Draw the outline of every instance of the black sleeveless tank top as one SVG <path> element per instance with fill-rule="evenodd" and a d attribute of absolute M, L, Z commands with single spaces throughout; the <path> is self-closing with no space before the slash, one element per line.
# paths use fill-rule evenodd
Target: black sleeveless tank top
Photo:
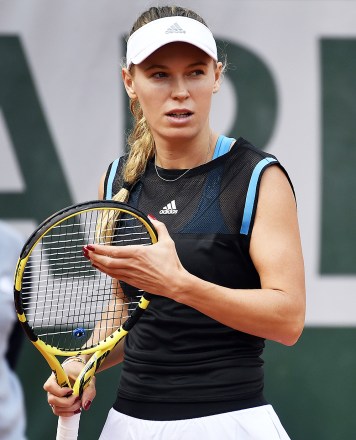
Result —
<path fill-rule="evenodd" d="M 145 314 L 127 337 L 125 343 L 125 358 L 122 367 L 118 396 L 113 408 L 136 418 L 155 420 L 169 420 L 199 417 L 266 404 L 263 394 L 263 361 L 261 357 L 264 346 L 264 339 L 232 329 L 202 314 L 194 309 L 156 294 Z M 275 157 L 254 147 L 243 138 L 239 138 L 228 152 L 210 162 L 190 170 L 182 177 L 175 180 L 184 171 L 158 169 L 160 176 L 170 181 L 163 180 L 157 176 L 153 161 L 148 163 L 145 173 L 131 192 L 129 203 L 145 213 L 150 213 L 165 224 L 175 243 L 180 261 L 189 272 L 207 281 L 233 289 L 260 289 L 260 280 L 249 254 L 249 246 L 257 204 L 260 179 L 265 169 L 272 165 L 281 166 Z M 122 187 L 122 157 L 116 170 L 113 163 L 109 167 L 105 183 L 106 194 L 110 197 Z"/>

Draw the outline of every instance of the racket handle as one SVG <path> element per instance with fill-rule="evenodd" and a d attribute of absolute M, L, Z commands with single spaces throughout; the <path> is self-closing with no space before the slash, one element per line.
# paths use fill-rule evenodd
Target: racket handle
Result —
<path fill-rule="evenodd" d="M 81 413 L 72 415 L 71 417 L 59 417 L 58 420 L 57 433 L 56 440 L 77 440 L 78 436 L 79 426 Z"/>

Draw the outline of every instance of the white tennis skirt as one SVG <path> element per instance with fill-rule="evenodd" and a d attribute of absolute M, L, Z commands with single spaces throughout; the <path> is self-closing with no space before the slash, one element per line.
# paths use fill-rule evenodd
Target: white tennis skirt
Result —
<path fill-rule="evenodd" d="M 221 440 L 290 440 L 279 419 L 271 405 L 264 405 L 258 407 L 204 417 L 183 420 L 165 421 L 154 421 L 138 419 L 122 414 L 113 409 L 110 411 L 99 440 Z"/>

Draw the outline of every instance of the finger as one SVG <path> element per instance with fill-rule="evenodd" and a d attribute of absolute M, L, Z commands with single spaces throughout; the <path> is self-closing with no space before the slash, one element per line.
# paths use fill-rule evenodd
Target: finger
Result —
<path fill-rule="evenodd" d="M 55 398 L 54 401 L 56 403 L 49 403 L 49 405 L 54 415 L 60 416 L 69 417 L 82 411 L 82 403 L 80 398 L 76 397 L 71 405 L 68 400 L 68 402 L 58 401 Z"/>
<path fill-rule="evenodd" d="M 74 415 L 75 414 L 79 414 L 82 410 L 80 403 L 76 405 L 69 408 L 65 408 L 58 406 L 50 404 L 51 409 L 54 415 L 64 417 L 70 417 Z"/>
<path fill-rule="evenodd" d="M 47 393 L 55 395 L 61 397 L 68 397 L 72 395 L 73 394 L 73 390 L 67 387 L 60 387 L 57 382 L 53 373 L 52 374 L 47 380 L 43 386 L 43 388 Z"/>
<path fill-rule="evenodd" d="M 94 254 L 118 258 L 128 258 L 134 256 L 137 251 L 141 249 L 141 246 L 136 245 L 118 246 L 112 246 L 95 244 L 89 244 L 83 247 L 83 252 L 86 257 L 93 260 Z M 157 220 L 152 214 L 147 214 L 150 220 L 154 226 L 157 232 L 159 240 L 166 237 L 171 238 L 166 227 L 165 224 Z"/>
<path fill-rule="evenodd" d="M 134 269 L 135 262 L 137 266 L 137 262 L 130 258 L 127 259 L 123 258 L 107 257 L 100 255 L 96 254 L 92 256 L 91 263 L 93 267 L 102 272 L 114 278 L 121 279 L 120 276 L 123 276 Z"/>
<path fill-rule="evenodd" d="M 164 223 L 157 220 L 152 214 L 148 214 L 148 216 L 156 230 L 158 235 L 158 239 L 160 240 L 166 237 L 166 236 L 169 237 L 169 234 L 167 229 Z"/>
<path fill-rule="evenodd" d="M 99 255 L 104 257 L 113 258 L 130 258 L 142 247 L 137 245 L 118 246 L 100 245 L 87 245 L 83 247 L 83 253 L 88 259 L 92 260 Z"/>
<path fill-rule="evenodd" d="M 60 387 L 56 381 L 53 373 L 45 383 L 43 387 L 47 394 L 47 401 L 51 407 L 57 406 L 61 407 L 68 408 L 76 404 L 76 402 L 80 401 L 79 397 L 73 394 L 73 389 L 66 387 Z"/>
<path fill-rule="evenodd" d="M 62 417 L 71 417 L 77 414 L 81 413 L 81 409 L 79 409 L 73 412 L 61 412 L 63 411 L 58 412 L 55 407 L 52 410 L 54 415 Z"/>
<path fill-rule="evenodd" d="M 96 395 L 95 380 L 95 376 L 84 391 L 81 397 L 74 395 L 66 398 L 62 398 L 48 394 L 48 401 L 55 415 L 62 415 L 69 416 L 77 412 L 82 408 L 88 411 Z"/>
<path fill-rule="evenodd" d="M 96 379 L 97 378 L 93 377 L 86 389 L 83 391 L 82 398 L 82 408 L 87 411 L 90 407 L 93 401 L 96 396 L 96 390 L 95 383 Z"/>

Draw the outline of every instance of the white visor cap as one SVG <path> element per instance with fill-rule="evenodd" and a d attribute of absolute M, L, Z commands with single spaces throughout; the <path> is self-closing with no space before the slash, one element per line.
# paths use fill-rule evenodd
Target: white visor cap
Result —
<path fill-rule="evenodd" d="M 138 64 L 143 61 L 155 51 L 165 45 L 174 42 L 183 42 L 191 44 L 197 47 L 206 53 L 216 61 L 218 60 L 216 43 L 212 33 L 205 25 L 194 19 L 178 16 L 168 17 L 155 20 L 143 26 L 133 33 L 128 40 L 127 46 L 126 61 L 127 69 L 133 64 Z"/>

